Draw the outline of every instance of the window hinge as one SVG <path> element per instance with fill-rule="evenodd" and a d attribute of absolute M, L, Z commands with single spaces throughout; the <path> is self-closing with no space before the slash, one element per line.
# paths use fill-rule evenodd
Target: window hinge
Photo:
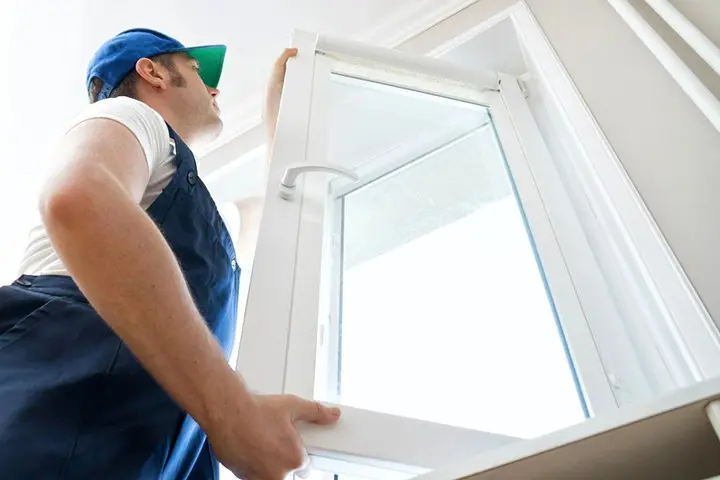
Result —
<path fill-rule="evenodd" d="M 531 78 L 531 73 L 525 73 L 517 78 L 517 82 L 520 89 L 523 94 L 524 98 L 528 98 L 530 95 L 530 91 L 528 85 Z"/>
<path fill-rule="evenodd" d="M 501 76 L 499 74 L 497 77 L 495 89 L 489 89 L 490 91 L 499 92 L 497 93 L 501 92 L 502 88 L 502 82 L 503 80 Z"/>
<path fill-rule="evenodd" d="M 522 79 L 518 78 L 517 81 L 519 87 L 525 99 L 529 97 L 529 93 L 527 87 L 523 81 Z"/>
<path fill-rule="evenodd" d="M 528 90 L 525 84 L 521 78 L 517 77 L 515 79 L 518 86 L 523 94 L 524 98 L 528 98 L 529 94 Z M 503 78 L 497 78 L 496 89 L 491 89 L 492 91 L 501 92 L 502 88 Z M 513 77 L 508 77 L 511 78 Z"/>

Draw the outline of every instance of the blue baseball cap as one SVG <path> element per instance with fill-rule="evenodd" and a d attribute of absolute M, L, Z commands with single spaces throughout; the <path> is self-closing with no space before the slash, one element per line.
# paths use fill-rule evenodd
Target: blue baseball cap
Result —
<path fill-rule="evenodd" d="M 187 48 L 177 40 L 154 30 L 138 28 L 122 32 L 103 44 L 95 54 L 89 64 L 86 81 L 86 86 L 89 91 L 93 78 L 99 78 L 103 84 L 97 100 L 108 98 L 111 93 L 128 74 L 133 71 L 138 60 L 168 53 L 185 52 L 197 60 L 200 68 L 200 76 L 206 85 L 216 88 L 219 82 L 227 49 L 225 45 L 212 45 Z"/>

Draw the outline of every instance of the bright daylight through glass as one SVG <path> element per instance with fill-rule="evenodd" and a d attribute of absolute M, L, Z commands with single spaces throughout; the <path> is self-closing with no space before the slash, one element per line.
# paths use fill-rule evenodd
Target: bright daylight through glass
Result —
<path fill-rule="evenodd" d="M 342 253 L 340 261 L 341 298 L 335 334 L 341 336 L 335 358 L 323 359 L 318 363 L 338 362 L 338 386 L 341 404 L 518 437 L 533 437 L 583 421 L 584 414 L 544 282 L 489 116 L 484 107 L 339 77 L 333 84 L 329 131 L 329 162 L 358 165 L 374 179 L 361 188 L 341 197 L 337 215 L 342 215 Z"/>

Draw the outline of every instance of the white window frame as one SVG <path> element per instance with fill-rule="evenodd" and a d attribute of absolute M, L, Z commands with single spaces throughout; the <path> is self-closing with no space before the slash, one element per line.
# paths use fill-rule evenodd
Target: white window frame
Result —
<path fill-rule="evenodd" d="M 326 103 L 331 71 L 371 80 L 470 101 L 479 101 L 489 106 L 533 236 L 581 385 L 584 397 L 594 414 L 615 409 L 616 403 L 574 287 L 537 185 L 538 179 L 530 164 L 543 156 L 542 152 L 526 153 L 531 146 L 520 144 L 519 133 L 539 137 L 516 79 L 505 75 L 479 73 L 412 56 L 297 31 L 293 42 L 300 52 L 320 52 L 320 55 L 301 53 L 288 71 L 269 178 L 265 208 L 256 255 L 237 367 L 253 388 L 264 393 L 289 393 L 312 399 L 314 395 L 319 324 L 323 250 L 327 248 L 324 227 L 328 205 L 333 203 L 326 194 L 329 180 L 325 175 L 301 175 L 291 200 L 281 200 L 279 181 L 286 167 L 302 163 L 325 164 Z M 335 428 L 304 428 L 303 438 L 310 453 L 323 459 L 344 460 L 351 456 L 353 463 L 395 469 L 416 473 L 410 466 L 431 469 L 461 459 L 473 452 L 495 448 L 511 442 L 512 438 L 343 406 L 343 422 Z M 543 179 L 549 192 L 560 188 L 555 176 Z M 368 60 L 388 66 L 392 71 L 362 67 Z M 418 80 L 391 68 L 428 76 L 431 81 Z M 572 217 L 570 202 L 556 202 L 556 207 Z M 522 113 L 517 119 L 509 113 L 512 109 Z M 344 59 L 353 59 L 350 63 L 337 64 Z M 272 291 L 274 300 L 269 301 L 268 292 Z"/>
<path fill-rule="evenodd" d="M 508 9 L 504 4 L 492 18 L 436 47 L 429 55 L 436 56 L 468 40 L 498 21 L 511 19 L 533 74 L 547 87 L 554 110 L 571 129 L 570 141 L 583 152 L 569 164 L 558 165 L 558 159 L 550 157 L 536 127 L 517 128 L 517 124 L 527 124 L 528 111 L 512 109 L 520 149 L 532 148 L 540 162 L 555 162 L 554 168 L 544 169 L 540 175 L 558 175 L 563 184 L 574 182 L 582 186 L 583 200 L 599 227 L 591 233 L 582 212 L 566 217 L 571 227 L 554 225 L 556 232 L 584 232 L 590 241 L 571 250 L 558 238 L 583 311 L 595 336 L 604 328 L 606 337 L 612 337 L 623 328 L 634 331 L 636 335 L 650 334 L 656 344 L 646 352 L 637 345 L 618 345 L 617 355 L 602 359 L 616 398 L 621 404 L 624 385 L 635 383 L 633 378 L 620 378 L 619 386 L 611 362 L 637 364 L 636 355 L 657 360 L 656 385 L 642 386 L 655 395 L 658 390 L 672 390 L 720 374 L 720 338 L 716 327 L 616 156 L 525 3 L 519 2 Z M 286 354 L 290 340 L 288 333 L 297 338 L 301 331 L 290 331 L 291 319 L 289 315 L 272 322 L 280 329 L 269 331 L 256 322 L 246 322 L 242 335 L 244 341 L 238 365 L 253 390 L 263 393 L 276 393 L 293 390 L 306 391 L 307 385 L 286 384 Z M 275 287 L 285 288 L 293 282 L 293 277 L 274 268 L 253 269 L 250 289 L 257 301 L 247 305 L 246 318 L 267 319 L 290 299 L 281 295 Z M 339 430 L 309 430 L 302 433 L 310 448 L 329 446 L 334 467 L 350 454 L 344 473 L 363 474 L 352 470 L 358 459 L 352 444 L 330 442 L 349 435 L 360 436 L 362 431 Z M 277 181 L 296 152 L 306 152 L 308 136 L 295 131 L 292 148 L 278 144 L 275 151 L 276 157 L 285 159 L 285 163 L 272 162 L 266 207 L 283 201 L 277 195 Z M 263 218 L 256 257 L 269 256 L 298 237 L 278 238 L 266 227 L 268 219 Z M 626 286 L 626 292 L 597 291 L 587 288 L 602 277 Z M 434 445 L 408 444 L 405 455 L 410 459 Z M 543 198 L 547 202 L 579 201 L 572 191 L 563 192 L 564 198 Z M 598 262 L 578 268 L 575 259 L 596 255 Z M 306 76 L 312 67 L 293 61 L 288 76 L 303 69 Z M 378 472 L 400 467 L 377 460 L 376 466 L 365 464 L 364 468 L 379 468 Z M 283 212 L 283 219 L 293 224 L 300 217 L 300 210 Z M 404 436 L 401 424 L 384 432 L 400 432 L 396 437 L 383 437 L 395 443 Z M 307 182 L 323 181 L 319 176 L 300 176 L 298 190 Z M 299 92 L 302 88 L 288 84 L 283 102 Z M 283 118 L 308 112 L 311 99 L 307 98 L 308 105 L 303 109 L 293 107 L 294 114 L 284 113 Z M 457 439 L 450 430 L 442 430 L 435 439 Z M 253 148 L 260 141 L 256 127 L 249 131 Z M 227 160 L 236 160 L 237 149 L 228 148 Z M 211 154 L 216 168 L 222 166 L 219 156 Z M 294 261 L 291 253 L 275 260 Z M 606 299 L 612 299 L 621 306 L 608 307 Z M 624 317 L 611 309 L 626 308 Z M 308 329 L 305 333 L 308 339 L 318 334 Z M 605 325 L 607 318 L 615 319 L 616 325 Z M 281 121 L 277 132 L 289 129 Z M 300 234 L 299 223 L 295 223 L 295 234 Z M 608 308 L 609 316 L 603 317 L 603 308 Z M 643 368 L 635 367 L 638 379 Z M 634 306 L 628 302 L 631 298 L 638 300 Z M 593 413 L 603 413 L 599 407 Z"/>
<path fill-rule="evenodd" d="M 504 14 L 513 21 L 520 42 L 525 50 L 536 77 L 546 85 L 551 97 L 550 101 L 573 137 L 569 139 L 582 153 L 567 164 L 557 166 L 565 173 L 564 184 L 580 184 L 592 212 L 592 222 L 597 222 L 600 231 L 594 235 L 586 232 L 597 255 L 597 245 L 604 245 L 606 250 L 599 262 L 610 284 L 622 289 L 613 293 L 624 310 L 623 319 L 626 327 L 651 336 L 657 349 L 656 357 L 669 371 L 669 387 L 662 394 L 720 375 L 720 333 L 644 202 L 576 87 L 555 54 L 549 42 L 524 2 L 518 2 Z M 644 368 L 654 367 L 646 362 Z M 573 197 L 574 204 L 581 200 Z M 635 350 L 642 346 L 635 343 Z"/>

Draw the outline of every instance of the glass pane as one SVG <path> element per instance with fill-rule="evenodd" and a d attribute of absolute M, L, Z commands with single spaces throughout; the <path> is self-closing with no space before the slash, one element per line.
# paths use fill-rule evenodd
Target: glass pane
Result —
<path fill-rule="evenodd" d="M 555 314 L 515 190 L 486 107 L 344 77 L 333 76 L 328 131 L 328 161 L 357 169 L 362 177 L 359 188 L 335 184 L 334 234 L 341 239 L 334 254 L 327 257 L 336 293 L 328 343 L 318 362 L 318 376 L 325 384 L 318 397 L 356 407 L 524 438 L 533 437 L 583 421 L 585 414 Z"/>

